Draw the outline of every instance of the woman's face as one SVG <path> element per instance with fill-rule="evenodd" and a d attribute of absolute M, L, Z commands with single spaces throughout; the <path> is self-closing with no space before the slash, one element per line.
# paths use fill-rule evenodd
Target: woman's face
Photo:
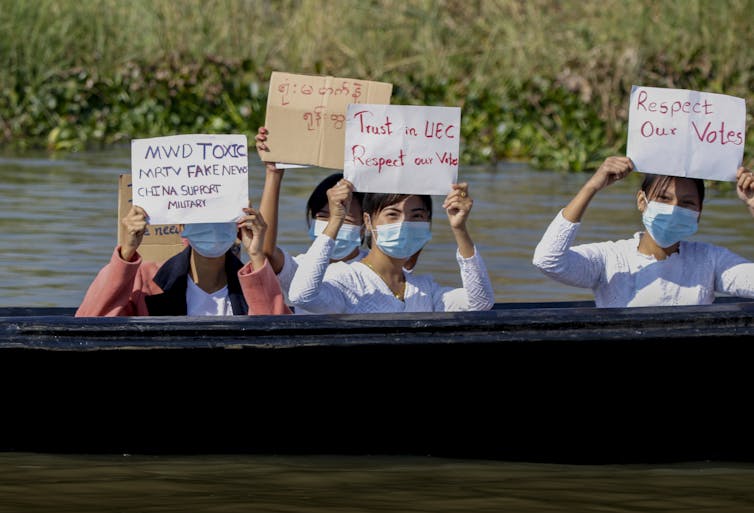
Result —
<path fill-rule="evenodd" d="M 666 187 L 651 187 L 645 201 L 641 192 L 639 195 L 639 209 L 643 212 L 646 207 L 646 201 L 654 201 L 684 208 L 698 212 L 702 211 L 702 205 L 696 185 L 691 179 L 680 177 L 674 177 L 667 182 Z"/>
<path fill-rule="evenodd" d="M 362 208 L 360 202 L 355 197 L 351 201 L 349 211 L 344 220 L 344 224 L 348 224 L 357 226 L 361 226 L 362 222 Z M 328 221 L 330 216 L 329 206 L 326 203 L 321 210 L 315 214 L 315 220 Z"/>
<path fill-rule="evenodd" d="M 407 197 L 401 201 L 383 208 L 372 220 L 372 226 L 402 222 L 414 222 L 429 221 L 429 212 L 419 196 L 412 195 Z"/>

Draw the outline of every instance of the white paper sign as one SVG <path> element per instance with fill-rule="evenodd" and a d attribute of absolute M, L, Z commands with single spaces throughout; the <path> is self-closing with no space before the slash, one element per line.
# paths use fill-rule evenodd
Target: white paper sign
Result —
<path fill-rule="evenodd" d="M 726 181 L 735 181 L 736 170 L 742 163 L 745 140 L 746 110 L 744 99 L 725 95 L 687 90 L 633 86 L 630 98 L 627 155 L 633 162 L 638 172 Z"/>
<path fill-rule="evenodd" d="M 296 164 L 288 163 L 278 163 L 280 162 L 274 164 L 277 169 L 295 169 L 308 168 L 312 166 L 307 165 Z"/>
<path fill-rule="evenodd" d="M 132 201 L 147 212 L 151 224 L 166 224 L 232 221 L 244 213 L 240 210 L 248 205 L 248 156 L 246 135 L 237 134 L 193 134 L 132 140 L 131 154 L 132 174 Z"/>
<path fill-rule="evenodd" d="M 400 105 L 352 104 L 347 105 L 344 165 L 344 177 L 353 183 L 358 192 L 445 195 L 450 192 L 452 184 L 457 182 L 460 134 L 460 108 L 453 107 L 406 106 Z"/>

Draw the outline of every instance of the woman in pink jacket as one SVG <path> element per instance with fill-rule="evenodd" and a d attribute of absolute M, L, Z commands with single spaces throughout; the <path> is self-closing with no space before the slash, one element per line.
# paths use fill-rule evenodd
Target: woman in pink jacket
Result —
<path fill-rule="evenodd" d="M 100 271 L 88 290 L 75 316 L 97 316 L 228 315 L 289 314 L 279 283 L 262 249 L 266 225 L 260 214 L 251 208 L 244 209 L 245 215 L 236 222 L 186 224 L 181 235 L 189 242 L 186 249 L 163 263 L 143 261 L 138 251 L 148 223 L 146 211 L 135 205 L 122 220 L 126 229 L 127 239 L 123 245 L 115 248 L 109 264 Z M 230 250 L 237 238 L 240 229 L 243 248 L 248 252 L 249 262 L 244 266 Z"/>

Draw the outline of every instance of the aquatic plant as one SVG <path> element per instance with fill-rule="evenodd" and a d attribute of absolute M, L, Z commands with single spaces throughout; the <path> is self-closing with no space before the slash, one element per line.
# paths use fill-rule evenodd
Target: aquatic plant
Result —
<path fill-rule="evenodd" d="M 0 1 L 0 59 L 7 65 L 0 77 L 0 144 L 21 147 L 45 146 L 53 150 L 72 150 L 148 136 L 195 132 L 240 132 L 252 135 L 264 120 L 267 86 L 271 70 L 354 77 L 394 83 L 393 103 L 462 106 L 463 163 L 479 163 L 505 159 L 525 159 L 540 167 L 577 171 L 592 169 L 608 154 L 624 151 L 628 95 L 633 84 L 706 90 L 748 98 L 753 85 L 754 55 L 746 51 L 754 37 L 747 26 L 754 0 L 732 0 L 724 3 L 701 0 L 636 1 L 496 0 L 329 0 L 180 0 L 180 7 L 167 0 L 89 0 L 37 0 L 33 2 Z"/>

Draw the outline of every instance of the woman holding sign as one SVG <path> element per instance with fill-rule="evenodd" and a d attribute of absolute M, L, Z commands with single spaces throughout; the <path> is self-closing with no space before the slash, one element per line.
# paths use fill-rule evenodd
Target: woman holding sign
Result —
<path fill-rule="evenodd" d="M 260 204 L 260 212 L 268 222 L 264 245 L 265 253 L 273 269 L 277 275 L 284 293 L 288 293 L 292 279 L 304 254 L 294 256 L 277 245 L 277 225 L 280 190 L 285 169 L 278 169 L 275 162 L 265 162 L 265 183 Z M 362 203 L 363 195 L 354 193 L 348 212 L 335 240 L 335 245 L 330 256 L 330 263 L 360 261 L 368 253 L 361 248 L 364 234 Z M 343 173 L 333 173 L 321 181 L 314 189 L 307 200 L 306 209 L 306 221 L 312 242 L 322 233 L 328 222 L 330 215 L 327 192 L 343 178 Z M 266 143 L 268 132 L 267 127 L 260 127 L 255 138 L 257 151 L 262 159 L 268 150 Z M 418 252 L 405 264 L 409 273 L 416 263 L 419 255 Z M 296 308 L 295 313 L 300 314 L 308 313 L 304 308 Z"/>
<path fill-rule="evenodd" d="M 277 236 L 279 201 L 280 191 L 285 169 L 279 169 L 274 162 L 264 161 L 266 177 L 260 205 L 260 212 L 269 223 L 265 238 L 264 249 L 272 268 L 277 274 L 283 290 L 287 293 L 292 279 L 304 254 L 293 256 L 277 245 Z M 342 228 L 338 234 L 335 248 L 331 257 L 331 262 L 360 260 L 366 253 L 361 250 L 364 229 L 362 223 L 361 196 L 354 198 Z M 306 207 L 306 221 L 312 241 L 321 233 L 329 218 L 327 191 L 342 178 L 342 173 L 334 173 L 321 181 L 310 194 Z M 255 138 L 257 150 L 261 156 L 268 150 L 266 143 L 268 131 L 265 127 L 260 127 Z M 296 313 L 305 313 L 299 309 Z"/>
<path fill-rule="evenodd" d="M 633 169 L 633 164 L 628 157 L 609 157 L 599 168 L 567 206 L 559 212 L 548 228 L 535 251 L 533 263 L 548 276 L 564 284 L 593 289 L 597 307 L 620 307 L 712 304 L 716 292 L 743 297 L 754 297 L 754 264 L 724 248 L 709 244 L 684 240 L 696 232 L 702 209 L 705 189 L 703 180 L 672 176 L 646 175 L 637 197 L 637 203 L 646 231 L 637 233 L 631 239 L 572 246 L 583 215 L 592 198 L 601 190 L 628 175 Z M 738 168 L 736 190 L 754 217 L 754 179 L 748 169 Z"/>
<path fill-rule="evenodd" d="M 127 235 L 125 243 L 114 250 L 110 263 L 101 270 L 88 290 L 75 316 L 126 316 L 189 315 L 193 316 L 274 314 L 291 313 L 286 305 L 277 279 L 265 257 L 262 248 L 266 226 L 262 217 L 253 208 L 244 208 L 245 215 L 236 222 L 186 224 L 181 235 L 188 241 L 188 248 L 161 264 L 143 261 L 138 251 L 148 223 L 146 213 L 141 207 L 133 206 L 123 220 Z M 250 261 L 244 266 L 231 251 L 239 231 Z"/>
<path fill-rule="evenodd" d="M 447 212 L 451 227 L 458 245 L 457 255 L 463 284 L 463 288 L 441 287 L 430 277 L 404 271 L 404 266 L 431 238 L 430 224 L 432 212 L 431 196 L 396 194 L 364 194 L 363 216 L 370 243 L 370 252 L 360 262 L 328 264 L 335 244 L 335 239 L 349 209 L 353 193 L 353 185 L 345 179 L 328 191 L 330 218 L 322 234 L 317 237 L 299 266 L 290 287 L 289 298 L 293 305 L 315 313 L 416 312 L 478 310 L 490 310 L 494 303 L 494 294 L 485 266 L 468 233 L 466 223 L 473 203 L 466 184 L 454 184 L 443 205 Z"/>

